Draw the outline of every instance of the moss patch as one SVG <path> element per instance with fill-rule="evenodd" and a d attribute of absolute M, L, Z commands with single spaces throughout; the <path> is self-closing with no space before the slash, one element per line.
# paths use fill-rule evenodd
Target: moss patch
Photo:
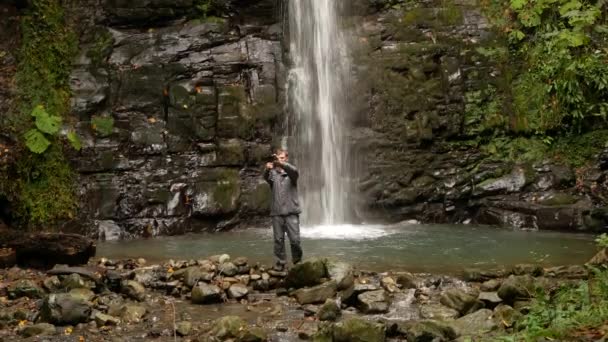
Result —
<path fill-rule="evenodd" d="M 50 115 L 64 117 L 68 113 L 70 96 L 69 79 L 72 61 L 77 51 L 77 36 L 66 22 L 60 0 L 33 0 L 27 14 L 21 17 L 22 33 L 22 44 L 19 54 L 19 62 L 16 76 L 17 94 L 16 104 L 9 114 L 9 131 L 20 138 L 23 147 L 23 133 L 35 125 L 30 114 L 35 106 L 42 105 Z M 6 189 L 16 211 L 15 215 L 23 226 L 38 226 L 43 224 L 48 227 L 58 220 L 72 218 L 76 207 L 76 198 L 73 185 L 74 175 L 63 152 L 62 142 L 56 137 L 52 137 L 50 148 L 41 155 L 36 155 L 23 148 L 17 162 L 12 166 L 10 184 L 0 187 Z"/>

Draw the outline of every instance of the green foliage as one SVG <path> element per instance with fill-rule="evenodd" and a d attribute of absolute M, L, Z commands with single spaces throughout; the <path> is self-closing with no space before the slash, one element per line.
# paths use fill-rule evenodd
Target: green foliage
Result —
<path fill-rule="evenodd" d="M 42 132 L 36 129 L 32 129 L 26 132 L 24 136 L 26 140 L 25 144 L 31 152 L 35 153 L 40 154 L 46 151 L 51 144 L 51 142 L 46 138 Z"/>
<path fill-rule="evenodd" d="M 112 134 L 114 126 L 114 121 L 113 117 L 109 116 L 93 116 L 91 121 L 91 125 L 94 130 L 102 137 L 106 137 Z"/>
<path fill-rule="evenodd" d="M 608 248 L 608 234 L 604 233 L 600 235 L 595 239 L 595 240 L 597 244 L 600 248 Z"/>
<path fill-rule="evenodd" d="M 606 19 L 607 5 L 605 1 L 587 2 L 576 0 L 512 0 L 508 2 L 497 0 L 488 0 L 484 2 L 493 21 L 501 32 L 506 32 L 509 42 L 508 64 L 513 66 L 515 76 L 504 91 L 511 94 L 513 99 L 513 111 L 511 115 L 510 130 L 518 132 L 528 132 L 538 134 L 553 134 L 557 132 L 579 132 L 596 125 L 598 117 L 604 125 L 608 112 L 608 36 L 606 32 Z"/>
<path fill-rule="evenodd" d="M 520 331 L 511 336 L 499 338 L 503 341 L 517 341 L 562 340 L 576 340 L 576 331 L 601 326 L 608 318 L 608 271 L 604 269 L 591 269 L 590 280 L 563 285 L 552 294 L 542 292 L 537 295 L 531 306 L 530 311 L 521 321 L 517 322 L 517 326 Z"/>
<path fill-rule="evenodd" d="M 217 22 L 222 21 L 221 17 L 225 15 L 228 9 L 227 6 L 227 2 L 222 0 L 194 0 L 194 6 L 196 17 L 205 21 L 210 21 Z"/>
<path fill-rule="evenodd" d="M 17 218 L 25 222 L 31 227 L 39 227 L 50 228 L 54 222 L 60 219 L 72 218 L 77 207 L 75 199 L 74 178 L 73 172 L 64 156 L 61 145 L 57 144 L 52 144 L 45 153 L 36 155 L 31 154 L 18 160 L 18 166 L 18 187 L 21 198 L 15 202 Z"/>
<path fill-rule="evenodd" d="M 25 13 L 20 17 L 22 40 L 16 74 L 16 84 L 17 94 L 15 104 L 8 115 L 8 130 L 12 135 L 22 137 L 25 148 L 8 171 L 11 175 L 8 184 L 0 185 L 15 208 L 15 214 L 23 226 L 35 226 L 44 224 L 47 228 L 57 221 L 72 217 L 76 206 L 75 192 L 73 186 L 73 173 L 64 155 L 59 133 L 68 112 L 70 95 L 69 78 L 72 60 L 77 51 L 77 37 L 65 20 L 60 0 L 33 0 Z M 74 146 L 79 146 L 79 141 L 73 132 L 66 139 Z"/>
<path fill-rule="evenodd" d="M 81 150 L 82 146 L 82 143 L 79 137 L 74 131 L 70 131 L 67 135 L 67 138 L 73 148 L 78 151 Z"/>

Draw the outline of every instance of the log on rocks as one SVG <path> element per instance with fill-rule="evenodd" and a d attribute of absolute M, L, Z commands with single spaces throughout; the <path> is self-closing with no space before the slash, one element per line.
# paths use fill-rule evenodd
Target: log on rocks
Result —
<path fill-rule="evenodd" d="M 86 264 L 90 258 L 94 256 L 96 252 L 96 245 L 94 241 L 84 236 L 76 234 L 50 233 L 27 233 L 11 229 L 0 230 L 0 248 L 14 249 L 16 256 L 16 260 L 19 265 L 32 267 L 49 268 L 56 264 L 79 265 Z"/>
<path fill-rule="evenodd" d="M 51 270 L 47 271 L 47 274 L 52 275 L 62 275 L 77 274 L 81 276 L 85 277 L 93 281 L 97 284 L 101 284 L 103 279 L 103 272 L 106 270 L 101 270 L 96 268 L 88 267 L 70 267 L 66 265 L 55 265 Z"/>

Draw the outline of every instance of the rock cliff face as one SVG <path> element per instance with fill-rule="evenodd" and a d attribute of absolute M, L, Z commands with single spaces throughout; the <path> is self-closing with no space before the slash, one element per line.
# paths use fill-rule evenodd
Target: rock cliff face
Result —
<path fill-rule="evenodd" d="M 72 111 L 84 148 L 70 156 L 79 174 L 79 195 L 82 203 L 76 230 L 109 239 L 221 229 L 259 223 L 268 214 L 269 190 L 260 177 L 262 166 L 285 123 L 287 45 L 284 41 L 284 4 L 279 0 L 136 0 L 63 1 L 66 12 L 80 34 L 80 52 L 71 75 Z M 453 1 L 355 0 L 351 4 L 346 27 L 352 34 L 355 82 L 351 138 L 357 169 L 355 209 L 362 220 L 396 221 L 413 218 L 425 222 L 474 222 L 543 229 L 598 230 L 605 229 L 606 179 L 602 155 L 592 166 L 577 170 L 551 161 L 522 165 L 493 159 L 486 153 L 464 143 L 473 136 L 478 118 L 472 110 L 485 83 L 495 81 L 498 70 L 477 48 L 497 42 L 488 22 L 475 2 Z"/>
<path fill-rule="evenodd" d="M 79 133 L 85 138 L 83 151 L 73 157 L 80 175 L 81 215 L 89 234 L 109 238 L 181 233 L 206 229 L 220 229 L 237 224 L 243 216 L 250 223 L 267 211 L 269 189 L 259 176 L 261 164 L 271 154 L 272 128 L 276 124 L 284 102 L 284 69 L 281 39 L 282 28 L 274 1 L 226 1 L 212 13 L 225 18 L 214 17 L 197 11 L 197 1 L 75 1 L 69 8 L 72 19 L 82 24 L 81 49 L 71 76 L 73 114 L 78 118 Z"/>
<path fill-rule="evenodd" d="M 458 1 L 437 1 L 411 2 L 398 0 L 368 2 L 367 15 L 359 20 L 353 30 L 357 36 L 355 56 L 360 67 L 358 71 L 361 87 L 357 91 L 367 94 L 358 105 L 357 116 L 352 136 L 358 151 L 359 169 L 363 170 L 359 183 L 361 216 L 370 215 L 379 219 L 397 220 L 414 218 L 426 222 L 471 222 L 537 229 L 602 230 L 606 225 L 604 210 L 606 189 L 606 178 L 601 161 L 603 156 L 587 167 L 576 170 L 554 161 L 539 162 L 532 164 L 517 164 L 498 159 L 465 143 L 478 133 L 480 116 L 489 117 L 493 113 L 475 113 L 476 106 L 481 100 L 479 95 L 487 84 L 499 82 L 500 68 L 482 54 L 483 48 L 501 43 L 476 2 Z"/>

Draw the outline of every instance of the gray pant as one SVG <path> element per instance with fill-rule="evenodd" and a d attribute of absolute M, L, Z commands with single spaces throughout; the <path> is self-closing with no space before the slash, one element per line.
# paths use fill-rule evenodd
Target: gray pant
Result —
<path fill-rule="evenodd" d="M 286 216 L 272 216 L 272 221 L 274 240 L 274 253 L 277 259 L 277 263 L 282 264 L 286 264 L 285 241 L 285 233 L 288 236 L 290 243 L 293 264 L 301 261 L 303 253 L 300 244 L 299 215 L 288 215 Z"/>

